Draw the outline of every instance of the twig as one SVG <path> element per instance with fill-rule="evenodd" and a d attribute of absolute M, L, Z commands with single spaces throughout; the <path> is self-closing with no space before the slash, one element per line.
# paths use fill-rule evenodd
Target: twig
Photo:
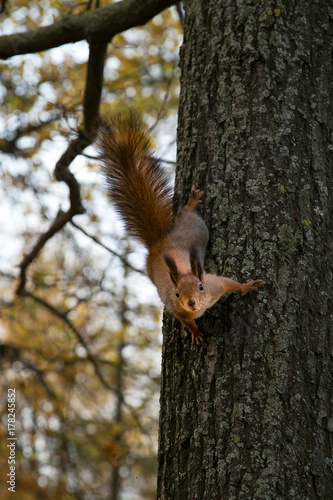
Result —
<path fill-rule="evenodd" d="M 48 302 L 40 297 L 30 292 L 25 290 L 23 295 L 29 297 L 41 305 L 48 310 L 53 314 L 64 322 L 73 332 L 76 336 L 81 345 L 84 347 L 87 353 L 87 357 L 94 367 L 96 374 L 104 387 L 113 392 L 119 397 L 119 389 L 115 386 L 109 384 L 105 379 L 103 375 L 100 370 L 96 360 L 90 350 L 89 346 L 80 332 L 68 318 L 66 314 L 59 311 L 58 309 Z"/>
<path fill-rule="evenodd" d="M 164 97 L 157 115 L 155 122 L 149 129 L 149 133 L 151 133 L 154 129 L 160 120 L 164 112 L 164 110 L 166 106 L 167 101 L 169 97 L 169 92 L 171 84 L 171 79 L 168 79 L 167 84 L 167 86 Z"/>
<path fill-rule="evenodd" d="M 72 220 L 70 222 L 74 227 L 80 231 L 85 235 L 103 248 L 105 249 L 113 255 L 119 258 L 123 263 L 134 271 L 139 273 L 144 274 L 143 271 L 135 267 L 128 262 L 128 260 L 121 255 L 104 244 L 94 236 L 86 231 Z"/>
<path fill-rule="evenodd" d="M 25 295 L 26 278 L 27 268 L 31 263 L 37 256 L 48 240 L 54 236 L 57 232 L 61 230 L 68 221 L 70 221 L 75 214 L 82 213 L 83 211 L 80 201 L 75 200 L 77 204 L 72 207 L 66 213 L 59 211 L 54 221 L 48 231 L 40 235 L 39 239 L 29 254 L 25 255 L 25 256 L 20 265 L 20 279 L 19 284 L 17 288 L 17 295 Z"/>
<path fill-rule="evenodd" d="M 90 48 L 87 78 L 86 95 L 84 103 L 85 130 L 80 132 L 77 138 L 69 144 L 68 148 L 58 161 L 55 167 L 55 176 L 58 181 L 63 181 L 69 186 L 70 208 L 66 213 L 59 211 L 58 215 L 48 231 L 40 236 L 36 244 L 30 253 L 25 256 L 20 266 L 20 282 L 17 289 L 18 295 L 24 295 L 26 283 L 26 276 L 27 268 L 37 256 L 48 240 L 64 227 L 67 222 L 71 221 L 74 216 L 84 212 L 81 202 L 81 198 L 79 185 L 74 176 L 68 169 L 71 162 L 94 140 L 93 123 L 98 115 L 103 76 L 104 60 L 106 49 L 106 44 L 95 46 Z"/>
<path fill-rule="evenodd" d="M 182 2 L 177 2 L 176 5 L 176 9 L 179 16 L 179 18 L 182 28 L 184 28 L 184 12 L 182 8 Z"/>
<path fill-rule="evenodd" d="M 141 431 L 149 437 L 150 436 L 149 432 L 145 430 L 140 421 L 137 413 L 134 408 L 125 401 L 124 396 L 117 386 L 109 384 L 102 373 L 94 356 L 91 352 L 89 347 L 82 335 L 79 331 L 68 318 L 65 314 L 61 312 L 51 304 L 45 300 L 30 292 L 24 290 L 24 295 L 34 300 L 40 304 L 65 323 L 73 332 L 76 336 L 80 343 L 85 349 L 87 353 L 87 357 L 92 364 L 95 370 L 95 372 L 102 385 L 108 390 L 114 393 L 126 408 L 127 407 L 137 424 Z"/>

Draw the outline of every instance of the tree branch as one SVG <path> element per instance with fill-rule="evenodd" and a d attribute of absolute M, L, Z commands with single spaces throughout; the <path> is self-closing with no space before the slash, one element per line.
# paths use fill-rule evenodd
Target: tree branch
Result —
<path fill-rule="evenodd" d="M 87 353 L 87 358 L 93 366 L 97 377 L 101 383 L 103 387 L 112 392 L 113 392 L 130 412 L 133 418 L 136 422 L 140 430 L 148 437 L 150 437 L 150 433 L 144 428 L 136 411 L 125 399 L 123 394 L 117 386 L 109 383 L 104 376 L 100 369 L 98 362 L 92 353 L 88 344 L 80 332 L 68 318 L 66 314 L 60 311 L 50 303 L 38 296 L 25 290 L 22 295 L 29 297 L 41 305 L 65 323 L 73 332 L 82 346 L 83 346 Z"/>
<path fill-rule="evenodd" d="M 30 123 L 26 126 L 22 126 L 11 133 L 13 138 L 9 140 L 6 138 L 0 140 L 0 149 L 4 154 L 8 154 L 18 156 L 23 156 L 25 151 L 17 147 L 17 141 L 23 136 L 34 133 L 34 132 L 38 132 L 44 127 L 50 124 L 61 117 L 61 112 L 58 110 L 49 113 L 49 117 L 47 119 L 36 124 Z"/>
<path fill-rule="evenodd" d="M 70 221 L 75 214 L 82 213 L 82 208 L 80 202 L 79 205 L 71 207 L 66 213 L 59 211 L 54 221 L 48 231 L 40 235 L 39 239 L 29 254 L 25 255 L 20 265 L 20 281 L 17 290 L 17 295 L 26 295 L 25 287 L 26 283 L 26 276 L 27 268 L 31 263 L 37 256 L 48 240 L 53 237 L 55 233 L 62 229 L 67 222 Z"/>
<path fill-rule="evenodd" d="M 143 25 L 156 15 L 168 7 L 176 3 L 176 0 L 147 0 L 143 1 L 131 0 L 124 0 L 121 2 L 117 2 L 105 7 L 75 15 L 70 14 L 65 16 L 51 25 L 46 27 L 42 27 L 31 31 L 0 37 L 0 59 L 6 59 L 15 55 L 33 53 L 60 46 L 64 44 L 76 42 L 84 39 L 91 43 L 108 43 L 112 38 L 116 34 L 136 26 Z"/>
<path fill-rule="evenodd" d="M 107 44 L 103 43 L 101 44 L 91 44 L 89 54 L 84 102 L 84 130 L 80 131 L 77 138 L 69 144 L 67 149 L 60 158 L 55 167 L 55 176 L 58 181 L 63 181 L 67 183 L 70 189 L 71 203 L 72 205 L 72 196 L 75 201 L 80 195 L 78 185 L 73 175 L 69 172 L 68 168 L 72 161 L 87 147 L 93 142 L 96 134 L 96 124 L 99 113 L 99 108 L 103 83 L 104 66 Z"/>
<path fill-rule="evenodd" d="M 27 268 L 36 257 L 47 241 L 51 238 L 69 222 L 76 215 L 84 212 L 81 202 L 80 187 L 74 176 L 68 168 L 71 163 L 93 140 L 95 136 L 94 125 L 99 114 L 99 109 L 102 87 L 105 55 L 107 44 L 91 45 L 89 55 L 86 90 L 84 104 L 85 129 L 79 132 L 78 137 L 72 141 L 57 163 L 55 169 L 55 176 L 58 181 L 63 181 L 69 186 L 70 208 L 66 213 L 60 211 L 48 231 L 40 236 L 36 244 L 29 254 L 26 255 L 20 265 L 20 281 L 17 290 L 17 295 L 25 295 L 26 277 Z"/>
<path fill-rule="evenodd" d="M 97 44 L 90 44 L 90 48 L 87 72 L 86 85 L 84 101 L 84 121 L 86 132 L 93 132 L 94 137 L 94 130 L 96 126 L 96 122 L 99 115 L 99 109 L 103 85 L 104 65 L 107 47 L 107 43 Z"/>
<path fill-rule="evenodd" d="M 77 214 L 83 213 L 79 185 L 73 175 L 68 168 L 72 161 L 95 139 L 95 126 L 98 115 L 102 89 L 104 64 L 107 44 L 113 35 L 136 25 L 143 24 L 165 8 L 173 4 L 173 0 L 147 0 L 141 3 L 134 0 L 125 0 L 100 9 L 78 15 L 68 15 L 51 26 L 34 30 L 26 33 L 7 36 L 0 39 L 0 57 L 8 58 L 13 55 L 38 51 L 61 45 L 65 43 L 77 41 L 86 38 L 90 43 L 90 48 L 84 104 L 84 129 L 79 132 L 78 137 L 69 144 L 67 149 L 56 164 L 55 171 L 55 176 L 58 181 L 63 181 L 69 186 L 70 208 L 66 213 L 60 211 L 47 232 L 41 235 L 33 249 L 24 258 L 20 266 L 20 280 L 17 290 L 18 295 L 26 295 L 26 278 L 27 268 L 36 257 L 49 239 Z"/>
<path fill-rule="evenodd" d="M 70 223 L 77 229 L 93 241 L 109 252 L 113 255 L 119 258 L 124 265 L 127 266 L 134 271 L 141 274 L 144 274 L 143 271 L 130 264 L 127 259 L 117 252 L 113 250 L 104 244 L 97 238 L 93 235 L 87 232 L 81 227 L 75 223 L 71 219 Z"/>
<path fill-rule="evenodd" d="M 83 346 L 87 353 L 87 357 L 94 367 L 97 376 L 104 387 L 113 392 L 119 396 L 119 391 L 118 387 L 110 384 L 106 381 L 104 376 L 101 372 L 97 362 L 94 356 L 90 350 L 89 346 L 80 332 L 68 318 L 66 314 L 59 311 L 58 309 L 48 302 L 40 297 L 28 291 L 24 291 L 23 295 L 29 297 L 41 305 L 48 310 L 53 314 L 64 322 L 73 332 L 76 336 L 81 345 Z"/>

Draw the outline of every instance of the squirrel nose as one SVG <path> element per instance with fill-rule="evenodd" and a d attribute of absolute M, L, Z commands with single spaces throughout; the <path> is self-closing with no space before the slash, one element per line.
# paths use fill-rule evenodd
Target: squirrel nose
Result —
<path fill-rule="evenodd" d="M 189 307 L 193 307 L 195 304 L 195 300 L 194 299 L 190 299 L 189 301 L 188 299 L 188 305 Z"/>

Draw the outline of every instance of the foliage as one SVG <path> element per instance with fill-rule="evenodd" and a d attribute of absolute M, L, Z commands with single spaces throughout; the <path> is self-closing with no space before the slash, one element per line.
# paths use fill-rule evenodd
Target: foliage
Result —
<path fill-rule="evenodd" d="M 160 307 L 155 294 L 143 273 L 144 254 L 124 237 L 122 228 L 102 193 L 102 183 L 93 147 L 78 149 L 57 178 L 65 181 L 69 188 L 54 179 L 54 169 L 59 157 L 89 131 L 88 147 L 94 138 L 92 123 L 99 115 L 99 102 L 91 110 L 87 101 L 89 73 L 87 61 L 93 46 L 81 41 L 38 53 L 15 56 L 0 64 L 0 99 L 4 112 L 0 122 L 2 233 L 0 280 L 1 311 L 0 330 L 2 435 L 7 436 L 7 392 L 10 387 L 16 389 L 16 491 L 21 498 L 61 499 L 84 498 L 154 498 L 155 490 L 160 341 L 159 328 Z M 163 157 L 171 160 L 174 154 L 175 114 L 178 97 L 178 50 L 181 28 L 176 10 L 170 9 L 160 14 L 144 26 L 117 34 L 108 46 L 102 78 L 100 111 L 104 113 L 120 99 L 136 106 L 156 133 L 156 140 Z M 2 35 L 35 30 L 54 23 L 68 14 L 78 15 L 107 6 L 110 2 L 71 2 L 14 0 L 4 6 Z M 4 477 L 8 471 L 6 441 L 1 444 L 0 468 Z M 10 498 L 4 481 L 0 490 L 1 498 Z M 79 194 L 73 211 L 74 192 Z"/>

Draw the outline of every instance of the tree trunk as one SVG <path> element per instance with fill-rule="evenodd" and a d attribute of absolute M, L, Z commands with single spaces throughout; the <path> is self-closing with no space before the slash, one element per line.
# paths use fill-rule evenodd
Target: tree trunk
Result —
<path fill-rule="evenodd" d="M 188 0 L 185 4 L 186 11 L 184 44 L 181 51 L 182 84 L 178 132 L 178 162 L 176 192 L 185 202 L 192 184 L 206 192 L 201 211 L 210 231 L 205 270 L 243 281 L 261 277 L 267 284 L 256 294 L 224 296 L 200 321 L 206 340 L 202 347 L 193 346 L 178 322 L 167 314 L 164 329 L 159 451 L 158 499 L 224 499 L 333 499 L 333 470 L 332 359 L 333 351 L 332 310 L 332 242 L 333 88 L 332 45 L 333 11 L 331 0 L 280 1 L 274 10 L 273 2 L 250 0 Z"/>

